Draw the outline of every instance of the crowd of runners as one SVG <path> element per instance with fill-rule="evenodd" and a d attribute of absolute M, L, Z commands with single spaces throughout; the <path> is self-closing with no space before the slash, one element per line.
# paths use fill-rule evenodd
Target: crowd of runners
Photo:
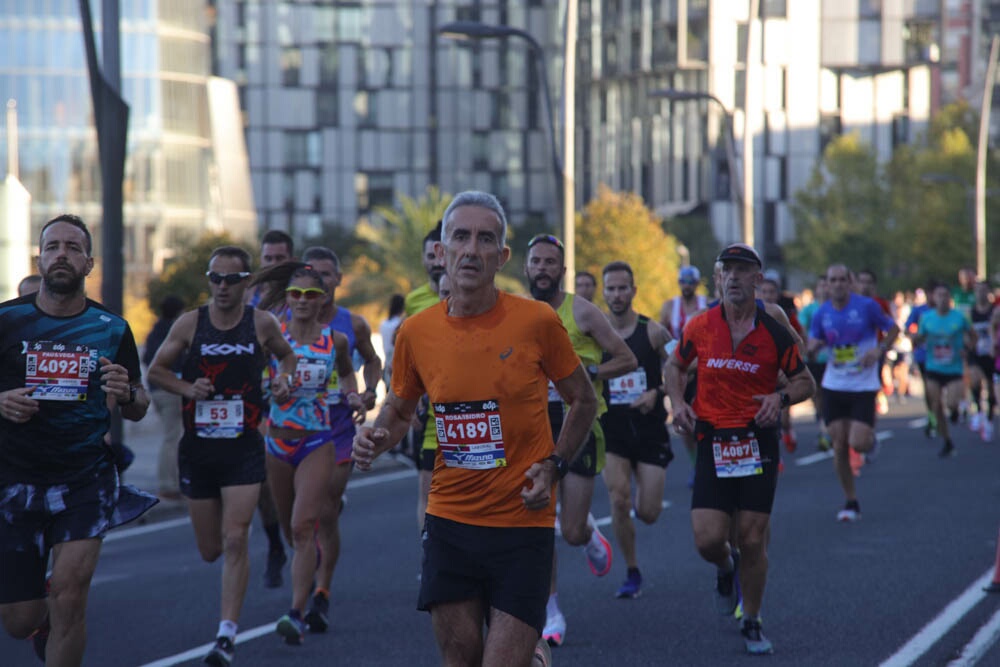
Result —
<path fill-rule="evenodd" d="M 0 617 L 8 634 L 31 640 L 40 659 L 66 666 L 83 662 L 86 600 L 106 531 L 144 514 L 157 498 L 121 483 L 107 429 L 112 412 L 139 421 L 152 404 L 164 426 L 159 469 L 159 497 L 185 500 L 202 560 L 223 562 L 218 626 L 206 663 L 220 667 L 233 663 L 238 625 L 250 582 L 249 530 L 258 512 L 269 543 L 263 585 L 288 588 L 289 608 L 276 610 L 275 633 L 289 646 L 328 630 L 346 482 L 388 451 L 409 451 L 419 472 L 416 521 L 423 550 L 416 607 L 429 612 L 444 665 L 550 665 L 575 611 L 559 604 L 555 539 L 579 548 L 580 559 L 599 578 L 621 563 L 620 599 L 638 598 L 643 588 L 633 520 L 654 524 L 663 506 L 665 475 L 678 439 L 691 460 L 691 524 L 697 553 L 711 566 L 716 611 L 737 618 L 747 653 L 772 653 L 761 623 L 773 502 L 785 455 L 804 447 L 795 432 L 789 407 L 813 399 L 820 428 L 815 448 L 830 451 L 845 503 L 829 519 L 852 523 L 862 518 L 857 482 L 862 467 L 877 456 L 876 419 L 922 384 L 929 436 L 940 438 L 942 458 L 956 453 L 952 430 L 964 423 L 988 443 L 994 435 L 999 315 L 990 286 L 962 268 L 956 284 L 937 283 L 885 301 L 872 270 L 834 263 L 801 295 L 791 295 L 753 247 L 736 243 L 720 250 L 707 281 L 696 266 L 683 266 L 676 277 L 680 293 L 652 317 L 633 309 L 640 282 L 675 278 L 635 275 L 627 257 L 608 257 L 599 275 L 578 272 L 568 293 L 563 242 L 547 233 L 529 240 L 523 271 L 531 294 L 519 297 L 498 289 L 494 278 L 509 260 L 507 215 L 493 195 L 469 191 L 457 195 L 419 249 L 428 279 L 408 295 L 395 295 L 380 330 L 384 355 L 376 354 L 369 322 L 336 303 L 343 269 L 334 248 L 310 247 L 297 254 L 292 237 L 275 230 L 262 236 L 258 261 L 237 245 L 215 248 L 204 271 L 211 300 L 187 312 L 177 297 L 167 297 L 141 354 L 127 321 L 86 297 L 85 283 L 94 263 L 88 226 L 72 214 L 53 218 L 40 232 L 38 270 L 0 310 Z M 590 512 L 598 475 L 609 495 L 614 548 Z M 376 406 L 378 383 L 385 383 L 385 400 Z"/>

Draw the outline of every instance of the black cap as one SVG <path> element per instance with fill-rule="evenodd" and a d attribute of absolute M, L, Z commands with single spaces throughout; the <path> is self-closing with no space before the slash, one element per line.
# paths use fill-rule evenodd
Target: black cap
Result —
<path fill-rule="evenodd" d="M 741 261 L 755 263 L 757 266 L 762 268 L 762 262 L 760 256 L 753 248 L 748 245 L 739 243 L 735 244 L 731 244 L 721 251 L 716 260 L 717 262 L 734 261 Z"/>

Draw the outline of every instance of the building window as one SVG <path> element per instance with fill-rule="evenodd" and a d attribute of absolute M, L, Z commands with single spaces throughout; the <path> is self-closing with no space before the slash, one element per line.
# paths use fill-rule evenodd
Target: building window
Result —
<path fill-rule="evenodd" d="M 909 144 L 910 124 L 910 120 L 908 114 L 896 114 L 892 121 L 892 145 L 894 149 L 901 145 Z"/>
<path fill-rule="evenodd" d="M 787 18 L 787 0 L 761 0 L 760 9 L 761 18 Z"/>
<path fill-rule="evenodd" d="M 618 71 L 618 49 L 615 37 L 608 37 L 604 43 L 604 66 L 602 69 L 604 74 L 616 74 Z"/>
<path fill-rule="evenodd" d="M 322 89 L 316 92 L 316 122 L 322 127 L 331 127 L 339 125 L 339 96 L 336 88 Z"/>
<path fill-rule="evenodd" d="M 839 113 L 832 113 L 828 114 L 821 114 L 819 127 L 820 135 L 820 150 L 821 154 L 825 153 L 825 150 L 830 141 L 842 134 L 842 123 Z"/>
<path fill-rule="evenodd" d="M 677 26 L 672 24 L 670 25 L 662 25 L 653 28 L 652 43 L 652 66 L 666 66 L 676 64 L 677 58 Z"/>
<path fill-rule="evenodd" d="M 632 32 L 630 48 L 630 58 L 631 70 L 634 72 L 639 72 L 642 68 L 642 45 L 641 32 L 637 30 Z"/>
<path fill-rule="evenodd" d="M 320 84 L 324 86 L 336 86 L 338 81 L 339 62 L 337 46 L 334 44 L 326 44 L 322 46 L 319 65 L 319 76 Z"/>
<path fill-rule="evenodd" d="M 748 27 L 747 23 L 738 23 L 736 26 L 736 54 L 737 62 L 745 65 L 746 61 L 746 55 L 748 36 Z"/>
<path fill-rule="evenodd" d="M 708 58 L 709 46 L 708 20 L 707 15 L 702 18 L 694 18 L 689 16 L 688 24 L 687 47 L 687 59 L 691 61 L 707 62 Z"/>
<path fill-rule="evenodd" d="M 739 69 L 734 71 L 734 106 L 738 109 L 743 109 L 745 101 L 746 89 L 746 71 L 742 69 Z"/>
<path fill-rule="evenodd" d="M 376 103 L 377 95 L 375 92 L 362 90 L 356 93 L 354 99 L 354 109 L 359 127 L 370 127 L 375 124 L 376 114 Z"/>
<path fill-rule="evenodd" d="M 360 172 L 355 175 L 355 190 L 358 206 L 359 215 L 367 214 L 371 209 L 380 206 L 392 207 L 394 199 L 393 176 L 391 172 Z"/>
<path fill-rule="evenodd" d="M 310 131 L 290 130 L 284 132 L 284 144 L 283 148 L 284 166 L 289 167 L 321 167 L 321 145 L 319 131 Z"/>
<path fill-rule="evenodd" d="M 489 169 L 489 133 L 485 131 L 475 131 L 472 135 L 472 166 L 473 170 L 481 171 Z"/>
<path fill-rule="evenodd" d="M 284 86 L 290 86 L 292 87 L 300 85 L 300 77 L 302 62 L 302 56 L 301 49 L 294 47 L 285 47 L 281 49 L 280 60 L 280 64 L 282 72 L 282 82 Z"/>

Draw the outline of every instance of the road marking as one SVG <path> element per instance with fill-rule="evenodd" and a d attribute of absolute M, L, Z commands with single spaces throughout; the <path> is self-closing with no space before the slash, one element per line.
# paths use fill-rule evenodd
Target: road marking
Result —
<path fill-rule="evenodd" d="M 825 451 L 819 452 L 796 458 L 796 465 L 801 466 L 808 465 L 833 458 L 833 449 Z M 875 437 L 878 442 L 883 442 L 893 437 L 893 432 L 889 430 L 883 430 L 875 432 Z"/>
<path fill-rule="evenodd" d="M 213 647 L 215 642 L 214 641 L 202 645 L 181 653 L 144 664 L 140 667 L 169 667 L 202 657 Z M 237 634 L 235 638 L 235 644 L 240 644 L 260 637 L 275 631 L 275 623 L 269 623 Z"/>
<path fill-rule="evenodd" d="M 959 657 L 948 663 L 948 667 L 971 667 L 977 664 L 997 641 L 1000 637 L 1000 610 L 983 626 L 963 649 Z"/>
<path fill-rule="evenodd" d="M 353 476 L 349 480 L 346 488 L 349 490 L 385 483 L 407 478 L 412 478 L 417 476 L 417 471 L 413 469 L 406 470 L 372 476 L 367 476 L 367 473 L 358 473 L 365 476 Z"/>
<path fill-rule="evenodd" d="M 920 417 L 922 418 L 913 419 L 907 422 L 907 426 L 912 429 L 916 429 L 923 428 L 927 425 L 927 417 Z"/>
<path fill-rule="evenodd" d="M 595 519 L 595 525 L 600 526 L 604 526 L 612 524 L 612 517 L 610 516 Z M 664 500 L 661 504 L 662 508 L 665 509 L 671 507 L 672 503 L 668 500 Z M 630 517 L 635 518 L 635 513 L 634 509 L 630 511 Z"/>
<path fill-rule="evenodd" d="M 965 614 L 979 603 L 987 594 L 981 589 L 992 581 L 994 568 L 992 567 L 975 581 L 957 598 L 952 602 L 894 654 L 880 665 L 880 667 L 905 667 L 913 664 L 958 623 Z"/>

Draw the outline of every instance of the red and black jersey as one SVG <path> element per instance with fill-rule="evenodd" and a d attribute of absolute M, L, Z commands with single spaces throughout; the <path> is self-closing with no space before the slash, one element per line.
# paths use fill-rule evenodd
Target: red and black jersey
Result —
<path fill-rule="evenodd" d="M 758 305 L 753 328 L 734 350 L 730 328 L 725 319 L 724 305 L 720 304 L 691 319 L 685 328 L 675 352 L 677 359 L 687 366 L 697 357 L 697 393 L 692 406 L 698 418 L 717 428 L 743 428 L 752 421 L 761 406 L 752 396 L 776 392 L 779 369 L 789 378 L 805 369 L 795 341 L 787 329 L 770 316 Z"/>

